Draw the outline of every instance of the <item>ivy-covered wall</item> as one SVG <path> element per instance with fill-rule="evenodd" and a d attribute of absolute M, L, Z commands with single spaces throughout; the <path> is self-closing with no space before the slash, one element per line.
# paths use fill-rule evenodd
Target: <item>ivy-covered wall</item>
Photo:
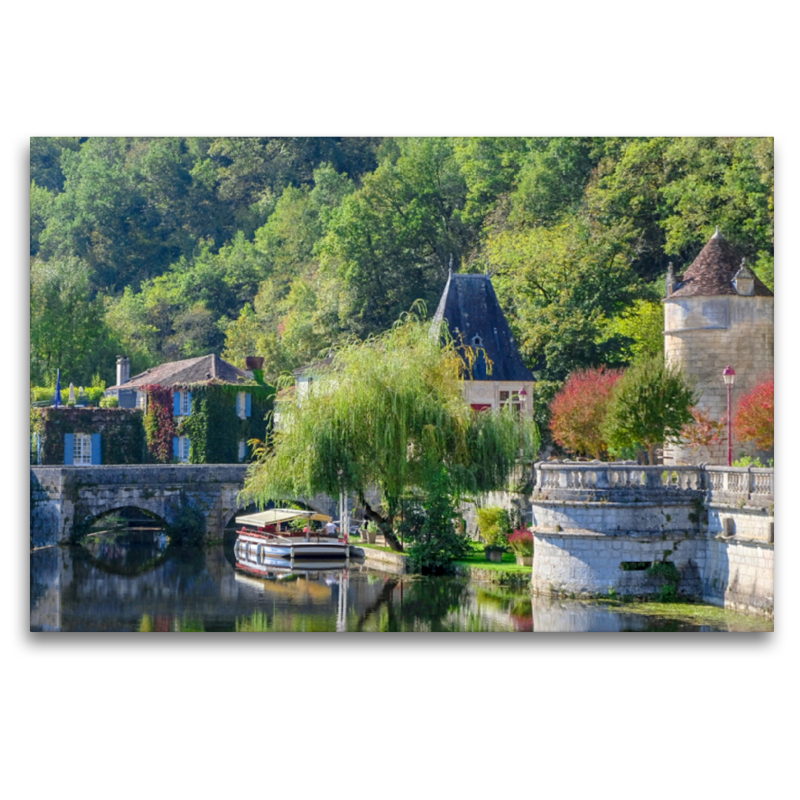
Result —
<path fill-rule="evenodd" d="M 62 408 L 32 408 L 30 412 L 30 434 L 38 433 L 40 437 L 41 463 L 46 466 L 64 464 L 64 453 L 65 433 L 101 434 L 101 464 L 138 464 L 147 461 L 143 415 L 140 410 L 126 409 Z M 32 447 L 30 460 L 34 461 L 35 455 Z"/>
<path fill-rule="evenodd" d="M 271 420 L 275 390 L 269 386 L 207 383 L 175 387 L 183 391 L 190 391 L 192 395 L 191 415 L 178 425 L 176 434 L 188 436 L 190 441 L 189 463 L 237 463 L 239 441 L 254 439 L 265 440 Z M 251 395 L 250 416 L 242 420 L 237 414 L 237 396 L 241 391 Z M 245 460 L 249 460 L 252 449 L 248 446 Z"/>
<path fill-rule="evenodd" d="M 206 383 L 175 387 L 148 386 L 148 410 L 145 417 L 140 409 L 31 408 L 31 433 L 40 433 L 41 464 L 64 464 L 64 435 L 68 433 L 101 433 L 101 464 L 170 463 L 173 459 L 173 437 L 185 435 L 190 439 L 189 463 L 237 463 L 239 459 L 239 442 L 253 439 L 266 440 L 275 394 L 274 388 L 266 385 L 237 385 Z M 191 415 L 176 424 L 177 420 L 173 415 L 172 396 L 178 390 L 192 392 Z M 250 416 L 242 420 L 237 414 L 237 396 L 240 391 L 250 394 Z M 32 443 L 31 462 L 36 464 L 36 452 Z M 248 444 L 245 460 L 249 460 L 253 450 Z"/>

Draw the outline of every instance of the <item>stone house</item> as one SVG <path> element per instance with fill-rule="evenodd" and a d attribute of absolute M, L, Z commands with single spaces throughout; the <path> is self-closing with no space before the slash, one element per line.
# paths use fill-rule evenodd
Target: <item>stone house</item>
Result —
<path fill-rule="evenodd" d="M 527 418 L 533 419 L 533 374 L 523 361 L 496 295 L 489 274 L 456 274 L 451 271 L 433 320 L 434 330 L 444 321 L 457 344 L 462 343 L 472 348 L 478 354 L 471 370 L 471 378 L 464 382 L 465 398 L 472 408 L 478 410 L 502 408 L 509 405 Z"/>
<path fill-rule="evenodd" d="M 682 276 L 675 276 L 671 264 L 667 275 L 664 305 L 664 351 L 667 364 L 681 367 L 700 395 L 698 405 L 716 421 L 725 421 L 727 414 L 727 391 L 722 374 L 727 365 L 732 366 L 736 373 L 732 403 L 734 417 L 738 399 L 743 397 L 759 383 L 773 376 L 774 328 L 774 294 L 756 277 L 733 247 L 717 230 Z M 713 464 L 727 464 L 727 438 L 717 444 L 705 447 L 698 453 L 683 445 L 666 445 L 663 461 L 667 464 L 685 464 L 703 461 Z M 755 452 L 754 446 L 736 441 L 734 436 L 733 453 L 735 459 L 742 452 L 771 459 L 772 453 Z"/>
<path fill-rule="evenodd" d="M 272 409 L 273 389 L 256 382 L 252 372 L 236 367 L 213 353 L 205 356 L 162 364 L 133 377 L 129 376 L 129 359 L 121 356 L 117 358 L 117 383 L 106 390 L 106 396 L 117 397 L 121 408 L 138 408 L 146 413 L 154 386 L 171 391 L 172 421 L 175 433 L 172 439 L 172 460 L 182 463 L 229 463 L 248 459 L 247 441 L 252 438 L 264 439 L 266 431 L 265 414 Z M 205 421 L 203 426 L 196 424 L 200 413 Z M 198 436 L 203 438 L 203 442 L 196 441 Z M 196 437 L 193 445 L 192 430 Z M 209 399 L 213 393 L 217 400 Z"/>

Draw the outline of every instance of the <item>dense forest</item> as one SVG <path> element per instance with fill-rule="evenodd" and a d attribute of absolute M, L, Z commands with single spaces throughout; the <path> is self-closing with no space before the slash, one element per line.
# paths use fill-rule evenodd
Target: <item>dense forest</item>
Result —
<path fill-rule="evenodd" d="M 384 331 L 419 298 L 434 312 L 450 266 L 464 272 L 489 272 L 526 361 L 539 377 L 539 398 L 545 402 L 573 369 L 601 364 L 624 365 L 638 354 L 661 349 L 663 279 L 670 260 L 682 272 L 718 226 L 768 286 L 773 287 L 773 140 L 766 138 L 117 138 L 44 137 L 31 139 L 30 176 L 31 385 L 53 385 L 56 369 L 75 384 L 113 383 L 115 354 L 129 355 L 133 374 L 157 363 L 215 352 L 241 366 L 245 355 L 263 355 L 270 379 L 316 359 L 334 344 Z"/>

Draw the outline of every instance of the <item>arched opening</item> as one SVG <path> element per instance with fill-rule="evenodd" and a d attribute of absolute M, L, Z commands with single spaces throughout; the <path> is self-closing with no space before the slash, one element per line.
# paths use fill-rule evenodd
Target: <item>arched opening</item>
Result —
<path fill-rule="evenodd" d="M 74 538 L 82 559 L 108 573 L 131 576 L 149 571 L 166 559 L 168 540 L 166 532 L 167 521 L 153 511 L 136 506 L 120 506 L 104 510 L 87 519 L 79 529 L 79 535 Z"/>

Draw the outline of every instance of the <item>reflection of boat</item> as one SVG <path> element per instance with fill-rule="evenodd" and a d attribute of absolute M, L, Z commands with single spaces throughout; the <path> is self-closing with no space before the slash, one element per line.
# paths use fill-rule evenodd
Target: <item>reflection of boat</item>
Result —
<path fill-rule="evenodd" d="M 236 517 L 237 524 L 242 526 L 237 532 L 236 553 L 238 561 L 258 563 L 271 559 L 281 559 L 285 567 L 287 559 L 292 562 L 296 559 L 339 559 L 346 560 L 349 553 L 348 537 L 340 538 L 334 534 L 311 530 L 312 522 L 332 522 L 332 517 L 311 511 L 288 509 L 272 509 L 258 513 Z M 304 532 L 289 529 L 289 523 L 299 519 L 305 519 L 307 524 Z"/>

